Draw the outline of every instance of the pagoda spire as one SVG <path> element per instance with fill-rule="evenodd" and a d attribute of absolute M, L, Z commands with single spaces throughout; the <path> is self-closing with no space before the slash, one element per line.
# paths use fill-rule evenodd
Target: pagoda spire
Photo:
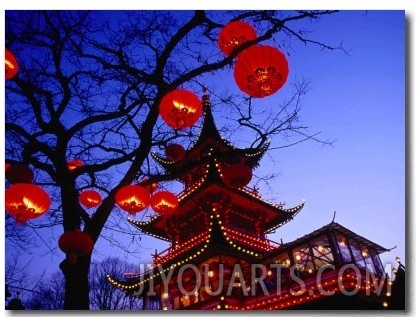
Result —
<path fill-rule="evenodd" d="M 202 97 L 203 110 L 204 118 L 201 131 L 197 140 L 190 150 L 197 147 L 201 144 L 205 142 L 206 140 L 210 139 L 215 142 L 218 141 L 222 141 L 223 139 L 220 134 L 216 126 L 212 112 L 212 108 L 210 98 L 208 94 L 204 93 Z"/>
<path fill-rule="evenodd" d="M 244 161 L 249 167 L 253 168 L 257 166 L 260 160 L 269 147 L 270 142 L 267 142 L 258 148 L 240 148 L 234 145 L 222 137 L 215 123 L 212 111 L 212 108 L 209 96 L 204 89 L 202 99 L 204 118 L 200 132 L 196 140 L 185 152 L 184 158 L 180 160 L 171 160 L 156 153 L 151 153 L 152 157 L 168 172 L 175 173 L 184 168 L 188 169 L 191 163 L 197 161 L 195 160 L 204 157 L 208 149 L 212 148 L 213 154 L 213 158 L 215 156 L 221 160 L 220 157 Z"/>

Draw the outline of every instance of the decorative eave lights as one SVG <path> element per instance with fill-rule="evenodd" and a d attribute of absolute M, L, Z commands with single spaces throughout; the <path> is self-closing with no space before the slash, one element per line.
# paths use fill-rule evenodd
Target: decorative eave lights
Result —
<path fill-rule="evenodd" d="M 123 291 L 128 291 L 136 289 L 140 287 L 140 285 L 147 283 L 154 279 L 158 277 L 163 273 L 165 274 L 171 269 L 181 265 L 186 264 L 200 255 L 207 249 L 211 236 L 211 227 L 209 230 L 209 235 L 208 235 L 204 245 L 200 246 L 202 247 L 196 251 L 183 260 L 178 260 L 178 262 L 170 264 L 170 265 L 162 269 L 163 270 L 154 271 L 151 276 L 151 271 L 145 272 L 141 281 L 128 285 L 127 285 L 112 278 L 108 274 L 106 277 L 109 282 L 114 286 L 118 288 Z M 209 226 L 212 227 L 212 221 Z M 149 274 L 147 278 L 144 277 Z"/>
<path fill-rule="evenodd" d="M 261 201 L 266 204 L 274 208 L 287 213 L 294 213 L 298 211 L 304 206 L 306 200 L 302 200 L 302 203 L 292 208 L 288 209 L 284 209 L 282 205 L 283 204 L 279 204 L 268 201 L 260 197 L 259 193 L 255 193 L 251 190 L 245 187 L 237 187 L 236 190 L 241 192 L 254 198 L 258 201 Z M 219 163 L 218 163 L 217 159 L 214 159 L 216 169 L 219 174 L 219 176 L 223 177 L 223 175 L 222 170 Z"/>
<path fill-rule="evenodd" d="M 241 244 L 247 245 L 251 247 L 255 248 L 261 251 L 270 251 L 276 249 L 276 247 L 272 245 L 271 244 L 268 240 L 246 234 L 241 232 L 237 230 L 222 226 L 221 228 L 225 231 L 224 232 L 225 236 L 231 240 L 229 241 L 234 241 Z M 241 247 L 238 247 L 238 250 L 241 250 Z"/>
<path fill-rule="evenodd" d="M 210 164 L 206 164 L 206 169 L 204 170 L 204 174 L 200 180 L 194 183 L 195 184 L 178 196 L 178 201 L 180 202 L 184 200 L 188 197 L 204 184 L 206 180 L 209 173 L 210 168 Z"/>
<path fill-rule="evenodd" d="M 149 232 L 146 230 L 145 229 L 145 228 L 153 223 L 159 218 L 162 216 L 158 215 L 153 217 L 149 220 L 144 222 L 137 221 L 129 217 L 128 216 L 128 221 L 139 228 L 142 231 L 148 233 L 146 234 L 155 238 L 169 242 L 170 240 L 169 238 Z"/>
<path fill-rule="evenodd" d="M 243 247 L 236 244 L 234 240 L 236 240 L 236 236 L 231 235 L 230 237 L 225 229 L 225 226 L 222 225 L 222 221 L 218 218 L 220 218 L 220 214 L 216 213 L 216 208 L 213 208 L 212 210 L 214 214 L 209 217 L 213 220 L 211 220 L 211 224 L 212 226 L 212 222 L 216 220 L 222 230 L 222 233 L 226 240 L 233 248 L 242 253 L 245 254 L 256 257 L 260 257 L 262 255 L 258 253 Z"/>
<path fill-rule="evenodd" d="M 342 289 L 357 292 L 361 292 L 367 295 L 371 294 L 376 295 L 376 287 L 378 287 L 378 278 L 372 283 L 363 277 L 361 278 L 354 273 L 343 274 L 340 276 L 338 269 L 323 274 L 319 280 L 317 276 L 311 279 L 303 281 L 304 289 L 300 294 L 301 288 L 293 288 L 294 285 L 282 286 L 279 293 L 271 293 L 267 296 L 260 297 L 243 307 L 234 303 L 228 303 L 227 309 L 234 310 L 274 310 L 289 309 L 295 306 L 318 300 L 323 296 L 334 295 L 342 291 Z M 223 305 L 213 308 L 215 310 L 227 307 Z M 384 301 L 383 306 L 387 307 L 388 303 Z M 343 271 L 348 273 L 348 270 Z"/>
<path fill-rule="evenodd" d="M 192 249 L 205 242 L 210 239 L 210 234 L 209 230 L 206 231 L 201 233 L 187 241 L 184 242 L 180 245 L 175 246 L 177 247 L 172 247 L 168 250 L 166 254 L 161 256 L 154 260 L 155 264 L 164 264 L 176 257 Z"/>

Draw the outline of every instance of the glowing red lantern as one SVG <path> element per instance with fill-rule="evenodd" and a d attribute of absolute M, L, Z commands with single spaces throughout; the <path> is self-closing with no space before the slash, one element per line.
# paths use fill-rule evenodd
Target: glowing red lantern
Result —
<path fill-rule="evenodd" d="M 156 193 L 151 197 L 151 201 L 150 203 L 153 210 L 161 214 L 169 214 L 175 212 L 177 209 L 179 204 L 178 199 L 176 195 L 168 191 L 160 191 Z"/>
<path fill-rule="evenodd" d="M 9 166 L 6 170 L 5 172 L 5 176 L 8 181 L 13 184 L 18 183 L 30 183 L 34 180 L 34 175 L 31 169 L 25 165 L 20 163 L 11 163 L 13 164 L 9 164 Z"/>
<path fill-rule="evenodd" d="M 115 197 L 116 202 L 120 208 L 128 212 L 133 215 L 140 211 L 144 210 L 149 204 L 150 196 L 149 191 L 142 186 L 138 185 L 127 185 L 118 190 Z"/>
<path fill-rule="evenodd" d="M 181 129 L 189 127 L 195 124 L 198 120 L 202 113 L 202 106 L 201 101 L 198 96 L 191 92 L 186 90 L 175 90 L 170 92 L 163 97 L 159 107 L 159 111 L 162 118 L 168 125 L 172 127 L 177 129 Z"/>
<path fill-rule="evenodd" d="M 252 169 L 248 166 L 242 163 L 235 163 L 229 165 L 222 169 L 222 177 L 225 184 L 231 187 L 235 188 L 239 188 L 247 185 L 251 181 L 252 177 Z"/>
<path fill-rule="evenodd" d="M 25 224 L 27 220 L 39 217 L 45 213 L 49 209 L 51 202 L 48 194 L 41 188 L 32 184 L 19 183 L 11 186 L 5 191 L 5 210 L 14 217 L 18 223 Z"/>
<path fill-rule="evenodd" d="M 73 171 L 78 168 L 84 166 L 83 162 L 79 160 L 74 159 L 69 161 L 68 160 L 67 166 L 69 171 Z"/>
<path fill-rule="evenodd" d="M 222 52 L 228 57 L 232 51 L 238 46 L 248 41 L 253 40 L 257 38 L 257 34 L 254 28 L 249 24 L 245 22 L 239 21 L 235 21 L 229 23 L 223 27 L 219 35 L 218 44 Z"/>
<path fill-rule="evenodd" d="M 18 64 L 16 59 L 12 52 L 10 51 L 6 48 L 5 51 L 5 80 L 13 78 L 17 73 L 18 71 Z"/>
<path fill-rule="evenodd" d="M 238 56 L 235 66 L 234 74 L 235 80 L 239 88 L 244 92 L 253 97 L 262 98 L 273 94 L 279 90 L 285 83 L 287 79 L 289 71 L 287 59 L 283 53 L 274 47 L 268 46 L 262 46 L 252 46 L 242 52 Z"/>
<path fill-rule="evenodd" d="M 58 243 L 59 247 L 63 252 L 67 254 L 67 258 L 68 262 L 72 264 L 76 264 L 79 256 L 85 256 L 92 252 L 94 243 L 90 235 L 78 229 L 76 230 L 64 232 L 59 239 Z"/>
<path fill-rule="evenodd" d="M 98 206 L 101 202 L 102 199 L 100 194 L 97 191 L 93 190 L 85 190 L 79 195 L 79 199 L 80 203 L 84 205 L 85 207 L 90 208 Z"/>
<path fill-rule="evenodd" d="M 165 154 L 168 159 L 172 161 L 178 161 L 184 158 L 185 155 L 185 151 L 184 147 L 178 144 L 171 144 L 167 146 L 165 150 Z"/>

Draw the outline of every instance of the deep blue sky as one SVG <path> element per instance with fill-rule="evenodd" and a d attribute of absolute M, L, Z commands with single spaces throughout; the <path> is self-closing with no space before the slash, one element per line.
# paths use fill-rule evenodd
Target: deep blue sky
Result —
<path fill-rule="evenodd" d="M 349 55 L 338 52 L 324 52 L 317 48 L 296 44 L 289 58 L 290 70 L 288 85 L 297 78 L 310 78 L 312 90 L 304 99 L 301 119 L 314 131 L 322 131 L 321 138 L 335 139 L 334 147 L 323 147 L 309 141 L 293 147 L 274 151 L 264 157 L 258 172 L 275 171 L 281 175 L 271 182 L 269 188 L 261 187 L 260 192 L 264 197 L 273 201 L 286 201 L 288 208 L 296 205 L 306 198 L 306 206 L 294 219 L 268 238 L 278 241 L 282 238 L 286 242 L 296 239 L 330 222 L 336 210 L 336 221 L 353 231 L 387 248 L 398 247 L 382 256 L 383 263 L 393 262 L 397 255 L 405 261 L 405 93 L 405 20 L 403 11 L 350 11 L 331 16 L 311 25 L 317 39 L 337 45 L 342 39 L 345 48 L 349 49 Z M 33 270 L 40 271 L 49 265 L 55 270 L 62 259 L 62 253 L 58 248 L 52 256 L 40 257 L 35 254 L 30 256 L 33 261 Z M 133 263 L 138 262 L 137 258 L 131 258 L 117 249 L 110 249 L 107 243 L 99 242 L 92 261 L 98 261 L 106 255 L 115 254 Z M 160 251 L 167 247 L 152 238 L 142 238 L 143 254 L 141 262 L 148 260 L 156 247 Z M 271 107 L 280 101 L 280 93 L 264 99 L 265 107 Z M 280 144 L 278 139 L 273 141 L 272 146 Z M 233 90 L 233 80 L 229 82 Z"/>
<path fill-rule="evenodd" d="M 282 101 L 282 96 L 291 89 L 291 85 L 296 79 L 305 78 L 310 79 L 312 89 L 304 99 L 300 119 L 314 131 L 321 131 L 322 139 L 335 139 L 334 145 L 324 147 L 312 142 L 306 142 L 296 146 L 269 152 L 261 161 L 260 166 L 255 172 L 262 175 L 274 170 L 280 176 L 269 182 L 269 187 L 261 186 L 260 193 L 272 201 L 285 201 L 288 208 L 299 204 L 303 198 L 307 201 L 305 207 L 292 221 L 268 237 L 273 240 L 288 242 L 304 235 L 330 222 L 336 210 L 336 221 L 357 233 L 387 248 L 398 247 L 392 251 L 381 256 L 383 263 L 395 263 L 395 257 L 400 256 L 405 262 L 405 20 L 403 11 L 348 11 L 324 18 L 318 23 L 311 24 L 310 29 L 315 31 L 314 37 L 327 43 L 336 44 L 342 41 L 349 54 L 338 51 L 329 52 L 310 46 L 295 43 L 289 59 L 290 73 L 286 88 L 271 97 L 264 98 L 258 106 L 271 107 Z M 142 238 L 143 257 L 149 256 L 157 247 L 159 252 L 166 248 L 167 244 L 160 244 L 154 238 Z M 219 88 L 226 84 L 232 90 L 237 90 L 231 70 L 218 84 Z M 222 108 L 214 106 L 214 113 L 217 124 L 221 126 Z M 285 144 L 278 138 L 273 140 L 271 147 Z"/>

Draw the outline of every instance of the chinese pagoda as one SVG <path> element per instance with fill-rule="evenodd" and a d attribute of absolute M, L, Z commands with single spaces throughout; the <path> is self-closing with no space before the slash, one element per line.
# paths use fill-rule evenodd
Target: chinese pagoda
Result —
<path fill-rule="evenodd" d="M 257 167 L 269 144 L 256 148 L 239 148 L 222 138 L 215 125 L 208 95 L 203 95 L 204 120 L 198 139 L 183 155 L 166 157 L 153 153 L 153 158 L 172 176 L 183 183 L 185 190 L 178 196 L 179 206 L 175 213 L 157 215 L 144 222 L 128 219 L 130 223 L 146 234 L 169 242 L 170 246 L 166 251 L 154 255 L 153 262 L 147 271 L 122 280 L 107 276 L 111 284 L 130 295 L 143 298 L 143 309 L 178 310 L 268 310 L 291 309 L 382 309 L 387 306 L 392 282 L 385 273 L 379 255 L 388 250 L 333 221 L 319 229 L 289 243 L 277 243 L 268 239 L 267 235 L 294 218 L 304 205 L 304 201 L 291 208 L 284 208 L 284 204 L 275 204 L 262 199 L 257 190 L 246 187 L 252 176 L 252 170 Z"/>

